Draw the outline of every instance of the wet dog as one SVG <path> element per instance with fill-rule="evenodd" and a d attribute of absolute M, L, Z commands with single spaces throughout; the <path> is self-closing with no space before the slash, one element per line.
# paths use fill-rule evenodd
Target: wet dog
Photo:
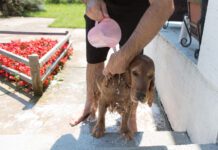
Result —
<path fill-rule="evenodd" d="M 108 107 L 111 112 L 117 111 L 121 115 L 122 119 L 120 129 L 121 134 L 122 134 L 129 140 L 133 138 L 133 134 L 128 127 L 128 120 L 130 116 L 132 108 L 134 103 L 142 102 L 143 103 L 147 102 L 150 107 L 153 101 L 154 93 L 154 82 L 155 76 L 154 78 L 155 70 L 154 63 L 151 58 L 145 55 L 140 55 L 135 57 L 135 58 L 131 63 L 128 69 L 125 73 L 119 75 L 115 75 L 110 78 L 109 79 L 103 76 L 99 77 L 97 81 L 97 89 L 95 101 L 93 108 L 98 107 L 98 115 L 96 124 L 93 129 L 92 134 L 94 137 L 98 138 L 104 135 L 105 129 L 105 114 Z"/>

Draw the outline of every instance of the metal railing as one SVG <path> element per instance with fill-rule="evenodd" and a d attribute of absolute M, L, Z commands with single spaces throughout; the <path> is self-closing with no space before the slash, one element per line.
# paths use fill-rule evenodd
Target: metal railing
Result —
<path fill-rule="evenodd" d="M 182 38 L 180 42 L 183 47 L 187 47 L 191 45 L 192 41 L 192 36 L 196 39 L 198 40 L 199 44 L 199 48 L 197 49 L 196 50 L 194 55 L 196 59 L 197 59 L 199 55 L 201 42 L 203 33 L 204 26 L 206 13 L 207 9 L 208 0 L 200 0 L 198 1 L 188 0 L 187 5 L 188 3 L 188 15 L 189 23 L 185 20 L 183 21 L 188 34 L 188 39 L 186 38 Z M 199 16 L 194 16 L 193 14 L 197 15 Z M 192 12 L 194 11 L 194 8 L 196 12 Z"/>

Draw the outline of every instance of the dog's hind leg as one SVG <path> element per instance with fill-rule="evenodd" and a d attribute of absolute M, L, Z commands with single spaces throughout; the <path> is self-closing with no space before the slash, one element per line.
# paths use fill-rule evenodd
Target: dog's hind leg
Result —
<path fill-rule="evenodd" d="M 105 131 L 105 114 L 107 109 L 107 105 L 106 105 L 104 100 L 100 99 L 99 100 L 98 108 L 99 110 L 97 121 L 97 122 L 93 129 L 92 134 L 94 137 L 98 138 L 103 136 Z"/>

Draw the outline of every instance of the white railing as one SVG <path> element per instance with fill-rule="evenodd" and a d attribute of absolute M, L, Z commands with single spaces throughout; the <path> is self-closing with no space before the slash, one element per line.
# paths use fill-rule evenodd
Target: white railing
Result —
<path fill-rule="evenodd" d="M 43 95 L 43 83 L 46 78 L 50 75 L 60 61 L 66 54 L 70 47 L 71 47 L 72 43 L 73 42 L 69 43 L 70 37 L 70 33 L 67 32 L 63 33 L 59 33 L 39 32 L 22 32 L 4 31 L 0 31 L 1 34 L 20 34 L 39 35 L 64 35 L 63 39 L 62 39 L 47 53 L 42 57 L 39 60 L 39 56 L 37 54 L 33 54 L 28 56 L 28 59 L 10 52 L 0 48 L 0 54 L 1 54 L 12 59 L 16 61 L 21 62 L 30 67 L 31 73 L 31 77 L 25 74 L 4 65 L 0 64 L 0 69 L 4 70 L 9 73 L 15 75 L 19 75 L 20 78 L 30 84 L 32 84 L 34 95 L 39 96 Z M 62 52 L 56 60 L 46 71 L 42 77 L 40 75 L 40 69 L 57 51 L 66 43 L 68 43 L 68 47 Z"/>

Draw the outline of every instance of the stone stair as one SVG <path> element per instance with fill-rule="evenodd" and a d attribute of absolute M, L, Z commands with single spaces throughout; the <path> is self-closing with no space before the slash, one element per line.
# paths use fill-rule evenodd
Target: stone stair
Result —
<path fill-rule="evenodd" d="M 186 133 L 182 132 L 162 131 L 155 131 L 150 132 L 144 131 L 146 132 L 140 132 L 136 133 L 134 139 L 131 141 L 127 141 L 118 133 L 112 132 L 106 133 L 104 137 L 97 139 L 86 133 L 81 134 L 80 132 L 76 132 L 72 134 L 67 134 L 60 136 L 49 134 L 28 134 L 6 135 L 0 135 L 0 149 L 3 150 L 63 150 L 121 150 L 125 149 L 130 150 L 218 150 L 218 145 L 212 144 L 208 144 L 202 145 L 192 144 L 188 137 Z"/>
<path fill-rule="evenodd" d="M 14 149 L 19 150 L 46 150 L 50 149 L 53 150 L 57 150 L 84 149 L 84 150 L 88 149 L 92 150 L 97 149 L 118 149 L 141 148 L 160 148 L 156 150 L 160 150 L 159 149 L 164 146 L 179 145 L 191 144 L 191 143 L 186 133 L 181 132 L 161 131 L 153 132 L 147 131 L 149 132 L 140 132 L 136 133 L 133 140 L 129 141 L 125 140 L 119 133 L 113 132 L 106 133 L 103 138 L 97 139 L 93 137 L 88 133 L 75 132 L 72 134 L 66 134 L 59 137 L 55 135 L 50 134 L 28 134 L 6 135 L 0 135 L 0 149 L 5 149 L 10 150 Z"/>
<path fill-rule="evenodd" d="M 128 150 L 218 150 L 218 146 L 215 144 L 191 144 L 187 145 L 172 145 L 168 146 L 170 145 L 164 146 L 151 146 L 137 147 L 125 148 Z M 99 150 L 101 149 L 102 150 L 123 150 L 123 148 L 99 148 Z M 98 150 L 97 148 L 96 150 Z"/>

